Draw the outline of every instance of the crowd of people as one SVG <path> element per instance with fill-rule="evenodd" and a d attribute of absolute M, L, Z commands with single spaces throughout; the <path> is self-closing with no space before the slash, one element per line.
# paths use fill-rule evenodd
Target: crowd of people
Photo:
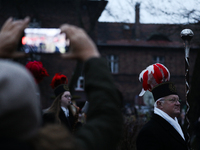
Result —
<path fill-rule="evenodd" d="M 76 125 L 79 108 L 74 106 L 71 101 L 71 94 L 67 85 L 68 81 L 67 76 L 58 73 L 53 77 L 51 85 L 54 91 L 56 98 L 50 107 L 44 111 L 41 108 L 38 93 L 38 84 L 48 73 L 40 62 L 30 62 L 25 67 L 12 60 L 12 58 L 27 57 L 25 53 L 16 51 L 20 39 L 24 30 L 29 25 L 30 17 L 20 20 L 14 20 L 10 18 L 5 22 L 1 29 L 0 36 L 0 118 L 0 148 L 6 150 L 16 149 L 25 150 L 105 150 L 115 150 L 122 137 L 123 125 L 123 119 L 121 109 L 122 98 L 121 94 L 115 85 L 114 81 L 105 61 L 101 56 L 96 46 L 82 28 L 67 24 L 60 25 L 61 33 L 65 33 L 70 41 L 70 48 L 68 52 L 60 55 L 63 59 L 74 59 L 84 62 L 85 82 L 85 90 L 89 103 L 86 114 L 86 124 L 78 126 L 76 131 L 73 130 Z M 149 66 L 140 74 L 140 78 L 143 82 L 143 88 L 140 97 L 148 90 L 152 92 L 155 100 L 154 111 L 153 116 L 147 124 L 143 126 L 137 137 L 137 150 L 145 150 L 149 149 L 154 150 L 175 150 L 179 149 L 184 150 L 188 150 L 187 137 L 176 119 L 180 113 L 180 100 L 174 84 L 169 81 L 170 74 L 167 68 L 163 65 L 158 63 Z M 75 107 L 77 111 L 73 112 L 71 107 Z"/>

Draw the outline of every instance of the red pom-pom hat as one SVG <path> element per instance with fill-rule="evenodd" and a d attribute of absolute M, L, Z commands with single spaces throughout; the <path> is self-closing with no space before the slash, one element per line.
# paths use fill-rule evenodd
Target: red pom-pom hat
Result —
<path fill-rule="evenodd" d="M 68 82 L 68 78 L 64 75 L 60 73 L 56 73 L 52 80 L 50 86 L 51 84 L 52 89 L 54 89 L 54 92 L 56 96 L 57 96 L 62 93 L 66 91 L 69 91 L 68 84 L 67 86 Z"/>
<path fill-rule="evenodd" d="M 42 62 L 38 61 L 30 61 L 26 64 L 26 68 L 31 72 L 35 79 L 36 83 L 38 83 L 42 81 L 44 77 L 49 76 L 49 75 L 47 71 L 43 66 Z"/>

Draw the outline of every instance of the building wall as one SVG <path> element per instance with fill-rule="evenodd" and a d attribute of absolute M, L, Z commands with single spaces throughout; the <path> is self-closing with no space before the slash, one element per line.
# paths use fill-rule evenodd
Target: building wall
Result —
<path fill-rule="evenodd" d="M 125 101 L 135 101 L 139 94 L 142 88 L 142 84 L 139 80 L 139 76 L 140 72 L 150 65 L 154 63 L 153 60 L 153 56 L 163 56 L 165 59 L 164 64 L 169 70 L 171 74 L 171 79 L 169 80 L 173 82 L 176 84 L 178 93 L 180 94 L 180 98 L 184 101 L 185 101 L 185 70 L 184 49 L 175 49 L 177 48 L 171 49 L 151 48 L 124 46 L 100 46 L 99 49 L 103 57 L 107 57 L 105 56 L 111 54 L 120 56 L 119 57 L 119 73 L 115 74 L 113 74 L 113 76 L 119 89 L 122 93 Z M 191 49 L 190 56 L 190 82 L 192 75 L 194 66 L 197 53 L 197 50 Z"/>

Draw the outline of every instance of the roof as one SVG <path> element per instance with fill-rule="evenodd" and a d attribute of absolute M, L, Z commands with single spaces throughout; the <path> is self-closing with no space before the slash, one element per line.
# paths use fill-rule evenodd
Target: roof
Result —
<path fill-rule="evenodd" d="M 195 35 L 191 41 L 191 47 L 194 48 L 199 48 L 199 44 L 198 43 L 200 35 L 199 26 L 197 25 L 190 25 L 168 24 L 143 24 L 123 23 L 115 23 L 103 22 L 99 22 L 97 25 L 96 33 L 97 37 L 97 41 L 96 41 L 98 45 L 113 45 L 130 46 L 151 47 L 161 47 L 172 48 L 170 47 L 179 48 L 184 48 L 183 41 L 180 36 L 181 31 L 186 28 L 191 28 Z"/>

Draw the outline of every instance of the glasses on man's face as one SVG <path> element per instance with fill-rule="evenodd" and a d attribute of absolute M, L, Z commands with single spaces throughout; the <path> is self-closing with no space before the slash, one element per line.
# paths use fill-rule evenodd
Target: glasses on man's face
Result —
<path fill-rule="evenodd" d="M 70 98 L 71 100 L 72 96 L 70 95 L 65 95 L 64 97 L 69 99 Z"/>
<path fill-rule="evenodd" d="M 177 103 L 177 102 L 181 103 L 183 101 L 179 99 L 165 99 L 165 101 L 169 101 L 173 103 Z"/>

